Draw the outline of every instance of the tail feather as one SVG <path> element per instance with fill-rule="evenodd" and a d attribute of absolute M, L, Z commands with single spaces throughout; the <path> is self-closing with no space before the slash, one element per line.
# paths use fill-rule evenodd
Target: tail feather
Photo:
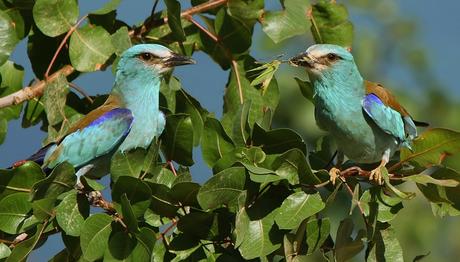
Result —
<path fill-rule="evenodd" d="M 35 162 L 40 165 L 43 165 L 45 157 L 49 149 L 54 145 L 56 145 L 53 143 L 51 143 L 47 145 L 38 150 L 38 151 L 27 158 L 26 159 L 15 162 L 10 168 L 21 166 L 23 164 L 27 161 L 31 161 Z"/>

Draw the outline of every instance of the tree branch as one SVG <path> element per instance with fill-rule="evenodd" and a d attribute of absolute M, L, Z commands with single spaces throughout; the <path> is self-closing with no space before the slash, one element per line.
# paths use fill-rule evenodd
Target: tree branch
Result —
<path fill-rule="evenodd" d="M 54 73 L 46 80 L 42 80 L 34 83 L 30 86 L 28 86 L 16 92 L 1 98 L 0 99 L 0 109 L 8 106 L 15 105 L 19 104 L 27 100 L 29 100 L 42 95 L 47 84 L 48 83 L 54 80 L 61 74 L 67 77 L 76 70 L 68 64 Z"/>

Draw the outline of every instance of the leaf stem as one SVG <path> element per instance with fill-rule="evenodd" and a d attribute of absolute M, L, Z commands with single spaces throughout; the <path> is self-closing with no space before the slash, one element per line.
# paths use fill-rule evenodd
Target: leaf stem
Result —
<path fill-rule="evenodd" d="M 79 19 L 74 26 L 73 25 L 62 40 L 53 57 L 44 75 L 44 78 L 47 79 L 49 78 L 49 74 L 51 69 L 55 62 L 58 56 L 68 39 L 72 34 L 78 27 L 88 16 L 89 15 L 85 15 Z"/>

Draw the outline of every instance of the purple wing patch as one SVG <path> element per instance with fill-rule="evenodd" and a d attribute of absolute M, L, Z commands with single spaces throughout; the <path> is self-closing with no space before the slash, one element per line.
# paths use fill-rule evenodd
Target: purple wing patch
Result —
<path fill-rule="evenodd" d="M 383 103 L 380 99 L 379 97 L 372 93 L 366 95 L 363 101 L 363 107 L 367 114 L 369 114 L 371 117 L 372 115 L 372 106 L 374 106 L 377 104 L 383 105 Z"/>
<path fill-rule="evenodd" d="M 86 127 L 96 126 L 108 120 L 113 119 L 119 118 L 123 119 L 128 122 L 130 127 L 133 121 L 133 115 L 132 115 L 130 110 L 125 108 L 116 108 L 112 110 L 105 113 L 98 118 L 93 121 Z M 124 135 L 125 135 L 129 132 L 130 128 L 128 128 L 125 133 Z"/>

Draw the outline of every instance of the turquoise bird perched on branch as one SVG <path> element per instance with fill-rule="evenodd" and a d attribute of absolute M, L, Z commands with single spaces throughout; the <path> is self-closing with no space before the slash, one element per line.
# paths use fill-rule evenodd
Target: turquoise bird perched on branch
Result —
<path fill-rule="evenodd" d="M 155 137 L 159 137 L 165 127 L 165 117 L 159 109 L 159 93 L 162 75 L 176 66 L 191 64 L 195 63 L 192 59 L 175 53 L 163 46 L 155 44 L 140 44 L 127 49 L 122 55 L 117 67 L 114 86 L 105 103 L 89 113 L 69 129 L 67 133 L 57 141 L 44 147 L 27 160 L 42 162 L 44 168 L 52 168 L 61 163 L 66 161 L 79 169 L 77 173 L 78 178 L 103 161 L 107 162 L 115 151 L 125 152 L 137 148 L 147 148 Z"/>
<path fill-rule="evenodd" d="M 380 165 L 371 171 L 369 178 L 382 184 L 382 168 L 388 163 L 391 156 L 402 146 L 410 148 L 411 140 L 417 136 L 416 123 L 405 109 L 399 104 L 391 93 L 380 85 L 363 80 L 352 55 L 347 49 L 336 45 L 324 44 L 310 46 L 305 52 L 289 59 L 291 65 L 305 67 L 312 83 L 314 92 L 313 101 L 315 105 L 315 118 L 319 127 L 331 133 L 337 143 L 339 155 L 339 166 L 343 160 L 343 154 L 356 163 L 375 163 L 380 161 Z M 340 170 L 334 166 L 329 172 L 331 181 L 335 184 L 335 180 L 340 174 Z"/>

